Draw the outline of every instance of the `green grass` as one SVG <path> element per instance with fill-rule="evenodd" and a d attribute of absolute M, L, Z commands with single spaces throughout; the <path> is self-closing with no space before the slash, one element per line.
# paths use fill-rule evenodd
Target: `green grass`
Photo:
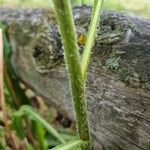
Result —
<path fill-rule="evenodd" d="M 119 11 L 131 12 L 132 14 L 132 12 L 137 15 L 150 17 L 150 0 L 104 0 L 104 3 L 103 8 L 105 9 Z M 52 4 L 51 0 L 0 0 L 0 6 L 11 7 L 44 7 L 48 8 L 53 5 Z M 73 5 L 77 5 L 75 4 L 81 5 L 82 0 L 71 0 Z M 93 2 L 93 0 L 84 0 L 86 4 L 92 4 Z M 49 6 L 48 4 L 49 2 Z"/>
<path fill-rule="evenodd" d="M 48 7 L 52 6 L 52 4 L 51 0 L 0 0 L 0 6 L 9 7 L 33 7 L 31 8 L 36 7 L 45 7 L 50 8 Z"/>

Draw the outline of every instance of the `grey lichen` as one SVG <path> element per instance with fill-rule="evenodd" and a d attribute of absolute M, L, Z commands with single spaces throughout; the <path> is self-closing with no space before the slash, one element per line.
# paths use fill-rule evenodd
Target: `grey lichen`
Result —
<path fill-rule="evenodd" d="M 118 69 L 120 65 L 119 66 L 120 57 L 112 57 L 114 58 L 109 58 L 106 62 L 106 66 L 110 69 Z"/>

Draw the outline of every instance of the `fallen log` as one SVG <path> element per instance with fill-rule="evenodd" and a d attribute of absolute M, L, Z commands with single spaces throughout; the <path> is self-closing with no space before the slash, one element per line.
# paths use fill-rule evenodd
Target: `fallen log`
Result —
<path fill-rule="evenodd" d="M 107 150 L 145 150 L 150 138 L 150 55 L 150 20 L 136 17 L 125 14 L 112 12 L 104 12 L 101 21 L 93 51 L 92 58 L 88 72 L 87 92 L 88 110 L 90 129 L 92 135 L 98 142 L 102 144 L 103 148 Z M 7 31 L 11 45 L 12 50 L 11 59 L 14 68 L 18 77 L 49 103 L 57 108 L 61 112 L 72 120 L 75 120 L 71 101 L 66 70 L 63 57 L 63 52 L 60 38 L 54 13 L 50 11 L 39 9 L 12 9 L 0 8 L 0 21 L 7 25 Z M 87 32 L 89 24 L 91 8 L 89 7 L 78 7 L 74 9 L 74 16 L 76 23 L 77 31 L 78 35 Z M 82 54 L 82 44 L 80 47 Z"/>

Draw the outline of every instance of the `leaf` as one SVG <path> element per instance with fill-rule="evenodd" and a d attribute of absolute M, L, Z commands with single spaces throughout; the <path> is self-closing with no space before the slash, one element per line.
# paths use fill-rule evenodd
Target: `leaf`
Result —
<path fill-rule="evenodd" d="M 37 122 L 41 123 L 42 126 L 51 134 L 57 139 L 58 139 L 60 143 L 65 143 L 65 141 L 57 131 L 46 121 L 31 107 L 27 105 L 25 105 L 21 107 L 18 111 L 14 113 L 12 117 L 14 118 L 15 117 L 23 117 L 21 116 L 25 115 L 31 120 L 33 120 Z"/>
<path fill-rule="evenodd" d="M 147 150 L 150 150 L 150 141 L 147 146 Z"/>
<path fill-rule="evenodd" d="M 5 132 L 4 128 L 0 128 L 0 150 L 6 150 L 6 145 L 5 136 Z"/>
<path fill-rule="evenodd" d="M 85 142 L 81 140 L 77 140 L 75 141 L 68 142 L 64 144 L 63 144 L 51 149 L 52 150 L 80 150 L 80 146 L 83 145 L 85 145 L 89 142 Z"/>
<path fill-rule="evenodd" d="M 25 134 L 23 124 L 22 120 L 23 122 L 23 115 L 25 114 L 21 113 L 19 113 L 14 117 L 12 118 L 12 122 L 11 127 L 16 131 L 17 135 L 20 139 L 24 139 L 25 138 Z"/>
<path fill-rule="evenodd" d="M 37 140 L 38 140 L 40 147 L 41 150 L 47 150 L 48 148 L 47 142 L 45 136 L 45 131 L 42 125 L 40 124 L 42 123 L 40 123 L 36 121 L 36 123 L 34 120 L 33 124 L 34 124 L 33 128 L 34 126 L 34 132 L 35 130 L 34 135 L 35 135 Z"/>
<path fill-rule="evenodd" d="M 77 133 L 72 133 L 65 131 L 59 130 L 59 133 L 65 141 L 71 141 L 79 139 L 79 137 Z M 49 134 L 47 134 L 46 138 L 48 142 L 48 146 L 50 147 L 54 147 L 58 145 L 59 145 L 60 142 L 58 140 L 57 141 L 55 137 Z"/>
<path fill-rule="evenodd" d="M 26 150 L 34 150 L 34 149 L 31 144 L 28 144 Z"/>

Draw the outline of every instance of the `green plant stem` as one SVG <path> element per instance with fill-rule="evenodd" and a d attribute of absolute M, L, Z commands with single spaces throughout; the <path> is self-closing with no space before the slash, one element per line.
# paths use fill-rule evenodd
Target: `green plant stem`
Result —
<path fill-rule="evenodd" d="M 69 0 L 53 0 L 54 5 L 56 13 L 57 21 L 58 19 L 59 28 L 63 45 L 64 47 L 65 54 L 65 58 L 69 75 L 70 86 L 71 88 L 71 93 L 75 110 L 77 121 L 78 128 L 80 139 L 82 139 L 84 141 L 89 141 L 89 134 L 87 116 L 87 108 L 85 98 L 85 93 L 84 95 L 85 89 L 84 84 L 82 81 L 82 77 L 80 61 L 78 45 L 77 44 L 77 37 L 74 24 L 73 17 L 71 9 L 71 5 Z M 89 148 L 85 149 L 88 150 L 88 149 Z"/>
<path fill-rule="evenodd" d="M 85 3 L 85 0 L 82 0 L 82 5 L 86 4 Z"/>
<path fill-rule="evenodd" d="M 81 60 L 81 65 L 82 71 L 83 81 L 85 81 L 87 73 L 87 69 L 88 67 L 91 55 L 91 50 L 94 44 L 94 42 L 96 35 L 96 31 L 100 18 L 101 12 L 101 8 L 103 0 L 95 0 L 94 3 L 94 5 L 92 13 L 92 17 L 90 26 L 86 42 L 85 47 L 83 51 L 82 57 Z"/>

